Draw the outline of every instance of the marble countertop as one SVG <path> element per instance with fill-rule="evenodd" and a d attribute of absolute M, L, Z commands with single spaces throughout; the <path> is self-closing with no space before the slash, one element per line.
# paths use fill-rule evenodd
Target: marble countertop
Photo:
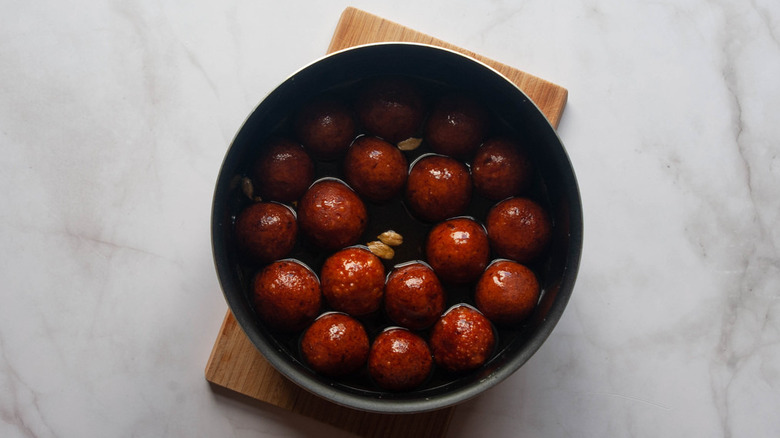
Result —
<path fill-rule="evenodd" d="M 203 371 L 227 307 L 219 289 L 211 257 L 209 222 L 212 190 L 224 152 L 241 123 L 258 101 L 290 73 L 324 54 L 342 9 L 352 5 L 560 84 L 571 93 L 559 130 L 578 175 L 585 211 L 585 242 L 579 279 L 570 304 L 548 341 L 525 366 L 496 388 L 458 407 L 447 436 L 628 436 L 767 437 L 780 435 L 780 100 L 780 3 L 774 0 L 617 2 L 611 0 L 494 2 L 447 1 L 261 2 L 157 2 L 153 1 L 27 2 L 4 0 L 0 20 L 0 246 L 0 437 L 166 436 L 343 437 L 345 432 L 274 408 L 257 408 L 211 392 Z"/>

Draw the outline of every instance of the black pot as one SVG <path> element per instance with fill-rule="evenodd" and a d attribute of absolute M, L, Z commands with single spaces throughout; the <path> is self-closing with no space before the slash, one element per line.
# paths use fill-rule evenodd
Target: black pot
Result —
<path fill-rule="evenodd" d="M 250 340 L 270 363 L 285 376 L 308 391 L 338 404 L 357 409 L 385 413 L 406 413 L 428 411 L 453 405 L 473 397 L 507 378 L 530 358 L 548 337 L 564 311 L 574 286 L 580 259 L 583 235 L 582 208 L 576 177 L 563 145 L 544 115 L 520 89 L 493 69 L 473 59 L 449 50 L 418 44 L 388 43 L 362 46 L 331 54 L 298 71 L 280 85 L 263 100 L 244 123 L 226 154 L 215 187 L 212 214 L 212 246 L 217 273 L 229 308 Z M 504 337 L 495 356 L 481 368 L 469 374 L 445 379 L 413 392 L 392 393 L 330 380 L 313 373 L 298 358 L 294 340 L 280 338 L 269 331 L 257 319 L 246 292 L 252 273 L 240 264 L 232 236 L 233 221 L 242 203 L 246 201 L 236 180 L 246 172 L 264 139 L 276 131 L 295 110 L 315 95 L 371 76 L 397 74 L 415 77 L 433 83 L 470 91 L 478 95 L 507 126 L 513 127 L 526 143 L 533 146 L 530 150 L 543 184 L 541 190 L 554 223 L 554 235 L 548 258 L 534 268 L 540 277 L 542 296 L 536 311 L 523 327 Z"/>

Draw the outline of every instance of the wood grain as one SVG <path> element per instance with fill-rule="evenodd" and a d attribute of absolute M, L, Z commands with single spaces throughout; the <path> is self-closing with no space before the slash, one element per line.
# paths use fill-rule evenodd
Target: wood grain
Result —
<path fill-rule="evenodd" d="M 271 404 L 346 430 L 361 436 L 371 438 L 383 438 L 406 436 L 445 437 L 454 408 L 449 408 L 426 413 L 401 415 L 368 413 L 339 406 L 306 392 L 276 371 L 259 353 L 243 332 L 232 314 L 228 312 L 224 320 L 206 368 L 206 378 L 212 385 L 216 392 Z"/>
<path fill-rule="evenodd" d="M 369 413 L 339 406 L 309 393 L 287 379 L 274 369 L 263 357 L 245 335 L 232 314 L 228 311 L 225 317 L 206 367 L 206 378 L 216 392 L 261 405 L 267 403 L 332 425 L 367 438 L 411 437 L 445 437 L 455 406 L 427 413 L 398 415 Z M 393 41 L 416 42 L 440 46 L 463 53 L 489 65 L 517 84 L 541 109 L 553 126 L 557 127 L 567 99 L 567 90 L 559 86 L 529 74 L 376 16 L 354 8 L 348 8 L 342 13 L 327 53 L 362 44 Z"/>
<path fill-rule="evenodd" d="M 410 29 L 385 19 L 354 8 L 347 8 L 342 14 L 328 49 L 328 53 L 359 45 L 380 42 L 393 42 L 398 41 L 422 43 L 442 47 L 459 52 L 476 59 L 492 67 L 517 85 L 540 109 L 546 116 L 553 127 L 557 128 L 561 118 L 568 96 L 568 91 L 562 87 L 517 69 L 419 32 Z"/>

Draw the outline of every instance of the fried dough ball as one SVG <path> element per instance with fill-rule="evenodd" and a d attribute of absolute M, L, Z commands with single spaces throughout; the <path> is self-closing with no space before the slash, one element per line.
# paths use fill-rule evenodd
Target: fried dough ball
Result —
<path fill-rule="evenodd" d="M 385 290 L 384 308 L 388 318 L 400 326 L 415 330 L 423 330 L 435 323 L 444 310 L 446 298 L 444 289 L 434 271 L 426 264 L 419 262 L 415 262 L 398 267 L 391 272 L 387 279 Z"/>
<path fill-rule="evenodd" d="M 540 297 L 540 286 L 534 273 L 527 267 L 519 263 L 507 260 L 500 260 L 489 265 L 477 284 L 475 291 L 475 300 L 477 308 L 489 319 L 497 325 L 506 326 L 517 325 L 527 318 L 533 311 Z"/>
<path fill-rule="evenodd" d="M 292 250 L 296 242 L 298 228 L 296 218 L 292 210 L 288 207 L 281 204 L 268 202 L 254 203 L 241 211 L 236 220 L 235 227 L 236 242 L 243 254 L 255 263 L 266 263 L 286 257 Z"/>
<path fill-rule="evenodd" d="M 482 225 L 470 218 L 454 218 L 438 224 L 429 232 L 425 245 L 426 259 L 442 281 L 452 283 L 467 283 L 477 280 L 488 264 L 490 252 L 488 237 Z"/>
<path fill-rule="evenodd" d="M 426 114 L 425 103 L 421 93 L 408 78 L 393 76 L 373 79 L 360 92 L 356 101 L 356 108 L 359 120 L 368 132 L 394 144 L 418 135 L 420 129 Z"/>
<path fill-rule="evenodd" d="M 281 260 L 267 266 L 254 277 L 252 288 L 252 298 L 255 309 L 260 318 L 264 322 L 272 329 L 285 332 L 295 332 L 303 329 L 316 318 L 319 313 L 321 305 L 321 291 L 319 281 L 316 276 L 309 268 L 298 262 L 290 260 Z"/>
<path fill-rule="evenodd" d="M 316 158 L 322 160 L 332 160 L 341 156 L 347 149 L 357 134 L 356 124 L 351 109 L 344 101 L 323 97 L 314 100 L 305 105 L 297 114 L 295 118 L 294 127 L 297 136 L 305 148 Z"/>
<path fill-rule="evenodd" d="M 467 305 L 458 305 L 446 312 L 433 327 L 430 337 L 430 346 L 436 364 L 443 369 L 451 373 L 463 373 L 480 367 L 489 359 L 493 352 L 496 341 L 492 325 L 488 319 L 475 309 Z"/>
<path fill-rule="evenodd" d="M 383 389 L 390 391 L 404 391 L 411 390 L 421 385 L 431 374 L 433 367 L 433 360 L 429 347 L 423 338 L 403 328 L 391 328 L 380 333 L 373 342 L 369 353 L 368 366 L 370 376 L 377 385 Z"/>
<path fill-rule="evenodd" d="M 408 176 L 405 194 L 409 208 L 420 219 L 430 222 L 437 222 L 445 219 L 463 214 L 466 210 L 471 199 L 472 191 L 472 185 L 471 176 L 467 167 L 461 162 L 450 157 L 438 155 L 429 155 L 421 157 L 412 167 Z"/>
<path fill-rule="evenodd" d="M 256 162 L 252 169 L 251 174 L 255 189 L 259 192 L 264 201 L 291 202 L 298 200 L 306 191 L 314 179 L 314 163 L 301 145 L 285 138 L 276 138 L 269 141 L 264 152 Z"/>
<path fill-rule="evenodd" d="M 301 353 L 304 359 L 314 371 L 329 377 L 341 377 L 356 371 L 365 364 L 369 353 L 369 341 L 366 331 L 359 321 L 347 315 L 340 313 L 327 313 L 316 319 L 305 332 L 301 341 Z"/>
<path fill-rule="evenodd" d="M 492 208 L 488 214 L 486 224 L 491 246 L 498 256 L 522 263 L 528 263 L 538 259 L 548 247 L 552 237 L 552 222 L 546 210 L 539 204 L 528 198 L 510 198 L 499 203 Z"/>
<path fill-rule="evenodd" d="M 530 158 L 518 143 L 506 138 L 495 138 L 487 141 L 477 150 L 472 163 L 472 175 L 476 192 L 487 198 L 496 201 L 524 193 L 531 187 L 533 175 L 533 166 Z"/>
<path fill-rule="evenodd" d="M 385 280 L 385 269 L 380 259 L 369 251 L 359 247 L 351 247 L 338 251 L 326 259 L 321 271 L 322 292 L 327 302 L 333 309 L 355 316 L 366 315 L 379 309 L 384 292 Z"/>
<path fill-rule="evenodd" d="M 351 145 L 345 157 L 343 165 L 346 182 L 351 185 L 357 193 L 369 200 L 377 202 L 386 201 L 395 196 L 402 190 L 407 178 L 407 161 L 402 152 L 395 146 L 377 137 L 361 136 Z"/>
<path fill-rule="evenodd" d="M 487 110 L 480 102 L 465 93 L 451 93 L 444 96 L 435 104 L 426 124 L 425 138 L 432 150 L 438 153 L 455 157 L 464 158 L 470 157 L 482 142 L 488 130 L 489 119 Z"/>
<path fill-rule="evenodd" d="M 367 224 L 367 212 L 362 200 L 345 184 L 338 180 L 332 179 L 324 179 L 312 185 L 302 198 L 298 208 L 298 219 L 301 230 L 306 237 L 317 246 L 325 250 L 331 251 L 340 249 L 358 242 Z"/>

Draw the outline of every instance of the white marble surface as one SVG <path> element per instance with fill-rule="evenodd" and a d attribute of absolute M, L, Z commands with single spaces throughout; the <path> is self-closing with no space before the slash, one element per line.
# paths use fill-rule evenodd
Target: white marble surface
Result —
<path fill-rule="evenodd" d="M 0 249 L 0 437 L 177 436 L 285 437 L 346 436 L 343 432 L 274 408 L 260 409 L 213 394 L 204 379 L 204 367 L 226 309 L 211 262 L 209 216 L 212 189 L 224 151 L 241 122 L 259 100 L 291 72 L 324 54 L 342 9 L 351 4 L 568 87 L 570 96 L 559 131 L 578 173 L 585 208 L 586 238 L 579 280 L 569 307 L 547 343 L 522 369 L 493 390 L 458 407 L 449 437 L 506 436 L 770 437 L 780 435 L 780 99 L 780 4 L 775 0 L 622 2 L 615 0 L 509 2 L 431 1 L 278 2 L 38 1 L 0 0 Z"/>

